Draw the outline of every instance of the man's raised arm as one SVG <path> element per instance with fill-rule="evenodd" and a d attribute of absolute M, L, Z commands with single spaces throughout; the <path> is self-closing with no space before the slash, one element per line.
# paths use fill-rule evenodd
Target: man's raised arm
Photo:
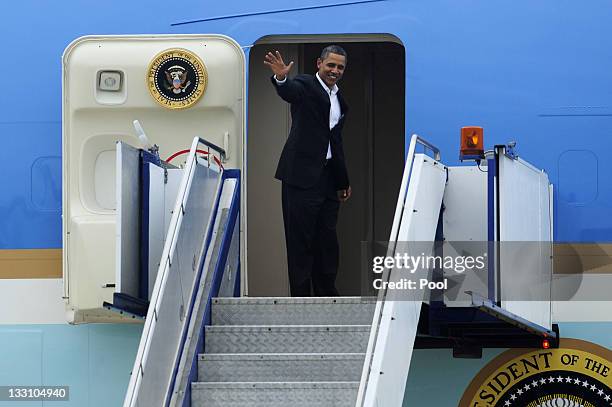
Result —
<path fill-rule="evenodd" d="M 292 60 L 287 66 L 278 50 L 273 53 L 269 51 L 265 56 L 264 64 L 270 67 L 273 74 L 272 82 L 275 86 L 278 94 L 286 101 L 290 103 L 295 103 L 299 101 L 303 94 L 303 88 L 301 84 L 295 81 L 288 79 L 288 74 L 294 63 Z"/>

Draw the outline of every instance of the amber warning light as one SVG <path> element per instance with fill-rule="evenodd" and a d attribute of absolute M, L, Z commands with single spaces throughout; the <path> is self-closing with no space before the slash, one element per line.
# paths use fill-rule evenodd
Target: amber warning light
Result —
<path fill-rule="evenodd" d="M 476 159 L 478 160 L 484 158 L 483 137 L 483 128 L 476 126 L 467 126 L 461 128 L 461 139 L 460 160 L 469 160 Z"/>

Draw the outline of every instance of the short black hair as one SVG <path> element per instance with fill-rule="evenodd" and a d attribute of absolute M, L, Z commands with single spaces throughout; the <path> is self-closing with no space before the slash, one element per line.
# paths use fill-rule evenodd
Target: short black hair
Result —
<path fill-rule="evenodd" d="M 322 50 L 320 55 L 320 59 L 323 60 L 328 57 L 329 54 L 332 53 L 339 55 L 341 55 L 345 57 L 345 64 L 347 59 L 347 54 L 345 50 L 341 47 L 337 45 L 328 45 Z"/>

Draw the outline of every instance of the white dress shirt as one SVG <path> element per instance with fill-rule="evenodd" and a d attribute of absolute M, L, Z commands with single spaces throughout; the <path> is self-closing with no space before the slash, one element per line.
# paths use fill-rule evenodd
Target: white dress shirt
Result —
<path fill-rule="evenodd" d="M 329 95 L 330 101 L 329 124 L 330 130 L 337 124 L 341 116 L 341 111 L 337 95 L 339 89 L 336 84 L 330 89 L 322 80 L 317 72 L 315 76 L 325 91 Z M 331 150 L 331 146 L 329 142 L 326 157 L 328 160 L 332 158 Z M 281 85 L 286 82 L 287 78 L 281 81 L 275 77 L 277 84 Z"/>

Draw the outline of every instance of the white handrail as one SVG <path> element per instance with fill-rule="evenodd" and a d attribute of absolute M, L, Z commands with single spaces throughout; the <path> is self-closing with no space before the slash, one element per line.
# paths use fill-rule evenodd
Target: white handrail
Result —
<path fill-rule="evenodd" d="M 438 162 L 441 158 L 439 149 L 416 134 L 413 134 L 410 142 L 405 164 L 391 231 L 389 241 L 389 246 L 387 250 L 388 255 L 393 256 L 395 252 L 397 244 L 397 239 L 402 221 L 406 197 L 408 189 L 417 144 L 420 144 L 434 153 L 434 159 Z M 355 407 L 360 407 L 364 406 L 370 372 L 376 348 L 376 343 L 383 314 L 383 309 L 387 294 L 387 287 L 383 285 L 385 288 L 379 291 L 372 324 L 364 363 Z M 390 277 L 390 270 L 385 269 L 383 273 L 383 280 L 388 281 Z"/>

